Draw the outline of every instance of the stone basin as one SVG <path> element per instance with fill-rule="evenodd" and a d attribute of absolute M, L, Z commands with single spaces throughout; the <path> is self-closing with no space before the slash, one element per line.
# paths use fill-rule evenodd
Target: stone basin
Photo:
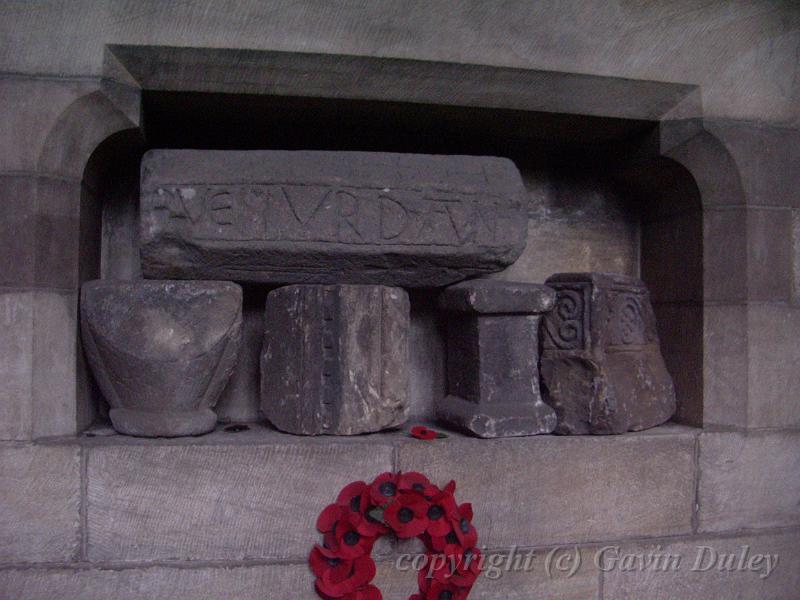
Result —
<path fill-rule="evenodd" d="M 215 405 L 235 366 L 241 342 L 242 307 L 242 290 L 237 284 L 226 282 L 150 280 L 144 281 L 115 281 L 99 280 L 83 284 L 81 295 L 81 324 L 84 347 L 95 378 L 110 407 L 110 418 L 116 430 L 125 434 L 149 437 L 195 435 L 212 431 L 217 417 L 211 408 Z"/>

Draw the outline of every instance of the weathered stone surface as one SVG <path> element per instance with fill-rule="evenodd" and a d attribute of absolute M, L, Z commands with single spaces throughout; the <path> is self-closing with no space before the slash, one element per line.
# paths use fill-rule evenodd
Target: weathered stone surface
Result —
<path fill-rule="evenodd" d="M 315 600 L 319 598 L 313 590 L 313 576 L 306 565 L 266 565 L 248 567 L 186 568 L 152 567 L 116 569 L 98 567 L 89 569 L 17 569 L 0 571 L 0 597 L 33 600 L 50 600 L 57 598 L 88 600 L 194 600 L 201 598 L 208 600 L 263 600 L 267 598 L 280 598 L 284 600 Z"/>
<path fill-rule="evenodd" d="M 88 450 L 88 555 L 90 560 L 156 560 L 160 559 L 235 560 L 250 558 L 289 558 L 305 560 L 312 544 L 321 539 L 314 523 L 321 509 L 334 500 L 337 492 L 349 482 L 360 479 L 367 480 L 392 468 L 393 447 L 388 444 L 345 442 L 296 444 L 283 438 L 282 442 L 243 446 L 160 443 L 137 440 L 126 446 L 93 447 Z M 219 433 L 223 439 L 232 440 L 231 434 Z"/>
<path fill-rule="evenodd" d="M 555 432 L 566 434 L 608 434 L 649 428 L 664 422 L 674 414 L 676 407 L 674 386 L 660 351 L 655 319 L 648 292 L 643 283 L 637 279 L 620 275 L 588 273 L 553 275 L 546 283 L 557 291 L 556 308 L 545 316 L 541 334 L 542 342 L 541 372 L 545 400 L 556 410 L 559 422 Z"/>
<path fill-rule="evenodd" d="M 472 276 L 501 270 L 516 260 L 525 246 L 526 226 L 522 181 L 516 167 L 506 158 L 346 152 L 225 151 L 157 150 L 147 153 L 142 162 L 141 249 L 143 271 L 146 277 L 212 279 L 282 283 L 367 283 L 421 287 L 445 285 Z"/>
<path fill-rule="evenodd" d="M 309 435 L 323 434 L 350 435 L 375 431 L 400 425 L 406 420 L 408 411 L 408 341 L 410 324 L 408 295 L 402 289 L 379 286 L 345 285 L 292 285 L 273 291 L 267 296 L 264 341 L 261 366 L 262 412 L 276 427 L 286 432 Z"/>
<path fill-rule="evenodd" d="M 700 475 L 698 491 L 699 515 L 699 530 L 709 532 L 733 531 L 746 528 L 793 526 L 800 524 L 800 432 L 765 431 L 744 433 L 735 432 L 703 433 L 700 438 Z"/>
<path fill-rule="evenodd" d="M 552 432 L 556 424 L 556 413 L 541 399 L 538 370 L 539 348 L 538 334 L 541 314 L 552 309 L 555 299 L 554 290 L 538 284 L 509 283 L 493 280 L 482 280 L 462 283 L 449 287 L 440 297 L 440 307 L 447 311 L 448 358 L 447 363 L 448 395 L 436 404 L 436 414 L 438 419 L 450 425 L 485 438 L 533 435 Z"/>
<path fill-rule="evenodd" d="M 454 436 L 425 445 L 412 439 L 400 446 L 398 468 L 403 471 L 420 470 L 434 481 L 457 480 L 457 499 L 473 504 L 480 543 L 492 548 L 501 547 L 574 543 L 640 537 L 653 537 L 691 533 L 694 501 L 695 475 L 694 457 L 695 435 L 690 429 L 670 426 L 640 433 L 613 437 L 598 436 L 584 437 L 540 436 L 526 438 L 486 441 Z"/>
<path fill-rule="evenodd" d="M 196 435 L 210 431 L 216 423 L 216 415 L 212 410 L 235 365 L 241 340 L 242 292 L 239 286 L 226 282 L 200 282 L 150 281 L 118 282 L 98 280 L 83 285 L 81 300 L 82 340 L 95 377 L 111 408 L 110 417 L 117 431 L 131 435 L 154 436 Z"/>
<path fill-rule="evenodd" d="M 675 600 L 707 600 L 711 598 L 720 598 L 744 600 L 795 600 L 800 586 L 800 530 L 795 529 L 778 533 L 732 537 L 697 538 L 683 542 L 648 544 L 622 544 L 597 558 L 608 571 L 603 574 L 604 597 L 616 600 Z M 663 556 L 658 562 L 651 562 L 649 568 L 622 568 L 614 556 Z M 668 557 L 680 557 L 677 568 L 662 568 L 663 564 L 676 565 L 676 560 Z M 626 559 L 629 566 L 644 564 L 633 559 Z M 766 555 L 770 555 L 768 567 Z"/>
<path fill-rule="evenodd" d="M 76 558 L 79 544 L 80 450 L 76 447 L 54 447 L 27 446 L 23 447 L 0 447 L 0 562 L 25 562 L 68 561 Z M 11 597 L 20 598 L 25 596 L 5 596 L 0 585 L 0 597 Z"/>

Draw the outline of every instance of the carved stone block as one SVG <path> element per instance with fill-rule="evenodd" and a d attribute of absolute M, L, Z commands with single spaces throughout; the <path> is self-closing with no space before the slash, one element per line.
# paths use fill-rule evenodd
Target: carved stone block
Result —
<path fill-rule="evenodd" d="M 134 282 L 98 281 L 84 283 L 81 294 L 81 322 L 84 347 L 96 380 L 111 409 L 109 414 L 115 429 L 121 433 L 147 437 L 195 435 L 214 429 L 217 420 L 212 408 L 223 390 L 235 366 L 241 340 L 242 310 L 242 290 L 238 285 L 227 282 L 134 281 Z"/>
<path fill-rule="evenodd" d="M 522 179 L 513 163 L 504 158 L 351 152 L 153 150 L 143 157 L 141 204 L 141 259 L 145 277 L 213 279 L 279 283 L 358 283 L 421 287 L 443 286 L 472 276 L 498 271 L 513 263 L 524 250 L 527 228 Z"/>
<path fill-rule="evenodd" d="M 376 431 L 401 425 L 408 416 L 408 341 L 410 322 L 410 309 L 408 295 L 403 289 L 381 286 L 351 285 L 292 285 L 275 290 L 267 296 L 264 343 L 261 362 L 261 407 L 268 420 L 280 430 L 295 434 L 314 435 L 322 434 L 349 435 Z"/>
<path fill-rule="evenodd" d="M 676 406 L 675 390 L 661 353 L 654 314 L 646 287 L 640 280 L 620 275 L 596 273 L 568 273 L 551 276 L 546 283 L 557 292 L 556 308 L 545 317 L 541 332 L 542 344 L 541 370 L 545 400 L 556 410 L 559 420 L 556 432 L 566 434 L 609 434 L 646 429 L 665 422 L 674 414 Z"/>
<path fill-rule="evenodd" d="M 542 401 L 539 388 L 538 357 L 538 334 L 541 315 L 552 308 L 555 297 L 553 291 L 543 285 L 515 283 L 490 280 L 479 280 L 457 284 L 444 291 L 439 300 L 440 307 L 448 312 L 448 395 L 436 404 L 437 418 L 446 423 L 484 438 L 532 435 L 551 432 L 556 424 L 556 412 Z"/>

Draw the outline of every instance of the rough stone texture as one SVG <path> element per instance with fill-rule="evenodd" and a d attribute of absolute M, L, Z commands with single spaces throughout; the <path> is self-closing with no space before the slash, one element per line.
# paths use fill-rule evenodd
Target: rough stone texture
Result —
<path fill-rule="evenodd" d="M 705 425 L 724 425 L 740 427 L 747 427 L 748 353 L 747 331 L 748 327 L 747 305 L 712 305 L 703 307 L 704 317 L 704 328 L 703 349 L 704 359 L 703 416 Z"/>
<path fill-rule="evenodd" d="M 690 532 L 694 500 L 694 434 L 683 428 L 667 428 L 663 433 L 647 432 L 618 437 L 570 437 L 542 436 L 509 440 L 481 441 L 456 437 L 427 444 L 410 441 L 400 447 L 398 467 L 403 471 L 416 470 L 424 472 L 434 481 L 457 480 L 459 502 L 472 502 L 481 543 L 493 547 L 579 543 L 588 541 L 684 534 Z"/>
<path fill-rule="evenodd" d="M 366 283 L 422 287 L 442 286 L 472 276 L 498 271 L 517 259 L 525 246 L 526 226 L 522 181 L 516 167 L 506 158 L 346 152 L 224 151 L 150 150 L 142 161 L 141 240 L 142 267 L 145 277 L 219 279 L 281 283 Z"/>
<path fill-rule="evenodd" d="M 201 598 L 208 600 L 263 600 L 267 598 L 279 598 L 287 600 L 319 600 L 313 589 L 313 578 L 306 565 L 267 565 L 247 567 L 216 567 L 170 568 L 161 566 L 123 569 L 100 568 L 70 569 L 0 570 L 0 597 L 30 600 L 51 600 L 58 597 L 85 600 L 197 600 Z"/>
<path fill-rule="evenodd" d="M 770 432 L 748 432 L 705 433 L 700 436 L 699 529 L 705 532 L 716 532 L 743 529 L 800 525 L 800 432 Z"/>
<path fill-rule="evenodd" d="M 643 598 L 650 600 L 706 600 L 713 598 L 744 600 L 795 600 L 800 586 L 800 530 L 794 529 L 785 532 L 722 538 L 698 538 L 684 542 L 649 544 L 622 544 L 619 549 L 620 554 L 647 555 L 651 553 L 681 557 L 678 570 L 628 569 L 615 568 L 603 574 L 603 597 L 615 600 L 639 600 Z M 777 567 L 766 577 L 765 560 L 756 561 L 756 555 L 778 555 Z M 699 552 L 702 557 L 697 569 L 693 571 Z M 705 570 L 712 562 L 713 556 L 717 557 L 713 568 Z M 744 569 L 737 569 L 743 555 Z M 732 563 L 735 569 L 725 568 Z M 713 550 L 701 550 L 702 546 Z"/>
<path fill-rule="evenodd" d="M 305 563 L 241 567 L 213 567 L 171 568 L 162 566 L 120 569 L 18 569 L 0 570 L 0 596 L 29 600 L 51 600 L 55 597 L 86 600 L 194 600 L 201 598 L 212 600 L 260 600 L 275 598 L 283 600 L 320 600 L 313 590 L 313 577 Z M 500 597 L 510 600 L 527 600 L 532 597 L 565 600 L 587 600 L 597 597 L 598 578 L 589 565 L 571 577 L 548 578 L 544 573 L 543 559 L 540 555 L 531 572 L 503 572 L 496 581 L 480 577 L 470 594 L 470 600 L 495 600 Z M 374 581 L 380 588 L 385 600 L 406 600 L 416 584 L 416 572 L 396 570 L 393 562 L 378 562 L 378 572 Z"/>
<path fill-rule="evenodd" d="M 24 440 L 57 435 L 74 434 L 76 430 L 75 348 L 77 335 L 76 312 L 77 299 L 75 294 L 49 291 L 10 292 L 0 293 L 0 325 L 4 334 L 0 338 L 0 379 L 4 383 L 0 389 L 0 440 Z"/>
<path fill-rule="evenodd" d="M 538 336 L 541 314 L 551 310 L 555 301 L 554 291 L 542 285 L 504 282 L 491 280 L 477 280 L 448 287 L 439 298 L 440 307 L 448 313 L 448 395 L 438 402 L 436 408 L 437 418 L 445 423 L 485 438 L 520 436 L 552 432 L 556 425 L 556 414 L 541 398 L 538 373 L 539 347 Z"/>
<path fill-rule="evenodd" d="M 800 375 L 800 345 L 797 340 L 800 329 L 800 307 L 794 306 L 766 304 L 752 304 L 747 306 L 748 318 L 748 355 L 749 361 L 747 418 L 748 426 L 770 428 L 800 427 Z"/>
<path fill-rule="evenodd" d="M 379 286 L 344 285 L 294 285 L 272 291 L 267 298 L 261 369 L 262 410 L 273 425 L 285 432 L 308 435 L 353 435 L 398 426 L 405 422 L 408 412 L 408 378 L 410 313 L 408 296 L 402 289 Z"/>
<path fill-rule="evenodd" d="M 216 415 L 212 410 L 235 365 L 241 340 L 242 292 L 240 287 L 232 283 L 151 281 L 117 282 L 98 280 L 83 285 L 81 300 L 82 338 L 95 378 L 111 408 L 110 417 L 117 431 L 131 435 L 158 436 L 195 435 L 210 431 L 216 423 Z"/>
<path fill-rule="evenodd" d="M 15 563 L 29 562 L 68 561 L 76 558 L 79 547 L 80 453 L 78 447 L 43 447 L 39 446 L 9 447 L 0 446 L 0 562 Z"/>
<path fill-rule="evenodd" d="M 799 122 L 793 75 L 796 62 L 798 12 L 794 4 L 750 3 L 735 6 L 713 3 L 695 7 L 689 14 L 670 4 L 599 4 L 588 9 L 580 0 L 567 0 L 555 14 L 550 6 L 515 2 L 497 10 L 475 0 L 457 14 L 437 3 L 426 4 L 410 14 L 406 3 L 397 1 L 364 7 L 319 6 L 309 3 L 240 5 L 232 2 L 209 9 L 195 0 L 183 4 L 154 5 L 151 11 L 134 13 L 134 19 L 124 19 L 126 4 L 118 0 L 79 4 L 64 12 L 58 3 L 46 3 L 34 10 L 13 10 L 0 26 L 8 45 L 0 64 L 3 72 L 81 75 L 101 75 L 104 45 L 118 43 L 200 47 L 207 46 L 416 58 L 428 61 L 447 61 L 594 74 L 614 74 L 624 78 L 695 83 L 703 87 L 703 108 L 708 115 L 791 123 Z M 244 60 L 217 76 L 220 80 L 248 84 L 249 62 Z M 636 100 L 621 92 L 591 96 L 586 92 L 584 101 L 628 106 Z M 336 69 L 298 70 L 295 79 L 311 79 L 317 88 L 332 78 Z M 176 72 L 184 82 L 203 81 L 198 72 L 189 65 Z M 407 86 L 417 93 L 428 80 L 411 78 Z M 355 87 L 363 79 L 346 72 Z M 546 95 L 556 95 L 559 88 L 550 85 Z M 153 69 L 152 76 L 162 75 L 163 69 Z"/>
<path fill-rule="evenodd" d="M 151 444 L 91 448 L 88 458 L 88 555 L 90 560 L 156 560 L 160 559 L 235 560 L 250 558 L 292 558 L 305 560 L 312 544 L 321 538 L 315 527 L 315 520 L 322 508 L 334 500 L 339 490 L 351 481 L 371 478 L 392 468 L 393 448 L 389 445 L 369 444 L 343 443 L 269 444 L 253 446 L 173 445 L 155 446 Z"/>
<path fill-rule="evenodd" d="M 642 282 L 634 278 L 608 274 L 556 274 L 545 282 L 557 291 L 556 307 L 543 318 L 541 373 L 545 400 L 555 409 L 559 420 L 556 432 L 567 434 L 608 434 L 645 429 L 663 423 L 674 414 L 676 408 L 675 389 L 661 354 L 654 315 L 647 290 Z"/>

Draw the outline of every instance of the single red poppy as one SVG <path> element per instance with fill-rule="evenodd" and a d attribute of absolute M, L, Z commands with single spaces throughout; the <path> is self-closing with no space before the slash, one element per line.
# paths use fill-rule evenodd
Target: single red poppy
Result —
<path fill-rule="evenodd" d="M 432 580 L 430 586 L 425 594 L 425 600 L 465 600 L 469 592 L 469 588 L 461 588 L 452 584 L 453 583 L 444 584 L 436 580 Z"/>
<path fill-rule="evenodd" d="M 435 439 L 438 437 L 438 432 L 435 431 L 424 426 L 413 426 L 410 432 L 411 436 L 418 439 L 427 441 Z"/>
<path fill-rule="evenodd" d="M 477 544 L 478 538 L 477 532 L 472 523 L 473 513 L 471 503 L 466 503 L 459 506 L 457 518 L 451 520 L 454 531 L 462 548 L 472 548 Z"/>
<path fill-rule="evenodd" d="M 335 553 L 338 557 L 350 559 L 354 559 L 371 553 L 375 538 L 370 536 L 363 535 L 359 533 L 355 525 L 348 520 L 344 519 L 336 522 L 334 528 L 324 533 L 324 542 L 327 547 Z"/>
<path fill-rule="evenodd" d="M 319 592 L 332 598 L 342 598 L 355 592 L 366 585 L 375 577 L 376 569 L 374 561 L 368 556 L 362 556 L 352 561 L 350 569 L 346 572 L 332 570 L 324 572 L 322 576 L 317 579 L 316 587 Z"/>
<path fill-rule="evenodd" d="M 309 557 L 309 563 L 312 571 L 318 578 L 323 576 L 326 572 L 333 570 L 337 572 L 332 576 L 338 578 L 347 575 L 352 569 L 353 561 L 337 557 L 335 553 L 319 545 L 315 545 Z"/>
<path fill-rule="evenodd" d="M 398 489 L 402 492 L 416 492 L 427 498 L 433 497 L 440 492 L 439 488 L 432 484 L 425 475 L 418 472 L 409 472 L 401 473 L 398 482 Z"/>
<path fill-rule="evenodd" d="M 474 584 L 481 571 L 482 559 L 480 550 L 476 548 L 472 548 L 462 553 L 457 559 L 455 563 L 455 570 L 451 576 L 450 581 L 460 587 L 471 588 Z"/>
<path fill-rule="evenodd" d="M 457 504 L 452 493 L 446 487 L 446 491 L 441 491 L 430 499 L 430 504 L 427 514 L 429 521 L 427 532 L 434 537 L 442 537 L 448 534 L 452 529 L 452 523 L 454 519 L 460 518 Z"/>
<path fill-rule="evenodd" d="M 370 487 L 362 480 L 348 485 L 342 490 L 337 498 L 336 505 L 347 512 L 348 519 L 356 528 L 360 534 L 370 537 L 376 537 L 389 532 L 384 524 L 371 517 L 369 511 L 371 507 L 370 500 Z"/>
<path fill-rule="evenodd" d="M 370 486 L 370 498 L 374 504 L 382 507 L 393 501 L 396 497 L 398 493 L 398 486 L 399 474 L 387 472 L 377 477 Z"/>
<path fill-rule="evenodd" d="M 429 505 L 426 500 L 417 494 L 402 494 L 385 510 L 384 517 L 387 525 L 394 531 L 398 538 L 404 539 L 420 536 L 428 526 L 427 512 Z"/>

